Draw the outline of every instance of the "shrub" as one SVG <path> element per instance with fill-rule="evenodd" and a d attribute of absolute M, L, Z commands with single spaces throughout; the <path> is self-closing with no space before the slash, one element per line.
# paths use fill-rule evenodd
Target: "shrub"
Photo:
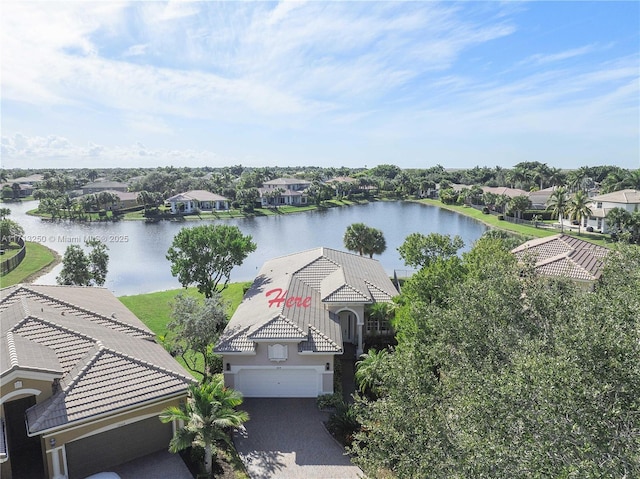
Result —
<path fill-rule="evenodd" d="M 498 217 L 497 217 L 499 221 L 504 221 L 504 215 L 498 215 Z"/>
<path fill-rule="evenodd" d="M 357 419 L 354 407 L 342 401 L 336 406 L 336 410 L 329 418 L 327 425 L 329 432 L 344 445 L 350 445 L 353 441 L 355 433 L 359 430 L 361 426 Z"/>

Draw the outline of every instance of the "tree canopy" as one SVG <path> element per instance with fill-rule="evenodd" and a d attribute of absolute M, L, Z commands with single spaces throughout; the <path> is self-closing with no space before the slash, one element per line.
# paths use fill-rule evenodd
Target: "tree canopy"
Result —
<path fill-rule="evenodd" d="M 433 233 L 426 235 L 419 233 L 412 233 L 407 237 L 402 245 L 398 249 L 401 257 L 407 266 L 413 267 L 418 269 L 427 266 L 437 258 L 441 258 L 445 259 L 456 255 L 459 249 L 463 247 L 464 243 L 461 237 L 457 235 L 452 238 L 448 235 L 444 235 L 439 233 Z"/>
<path fill-rule="evenodd" d="M 640 477 L 640 329 L 640 249 L 624 244 L 609 254 L 603 276 L 593 292 L 564 279 L 539 278 L 533 270 L 526 271 L 514 261 L 505 261 L 502 247 L 490 245 L 497 239 L 482 239 L 484 252 L 495 251 L 495 256 L 473 252 L 463 255 L 464 274 L 445 287 L 446 300 L 434 302 L 416 292 L 397 312 L 398 346 L 385 364 L 388 369 L 378 390 L 384 393 L 381 399 L 359 398 L 356 403 L 357 418 L 362 425 L 351 447 L 355 462 L 371 477 L 417 478 L 516 477 L 556 477 L 607 478 Z"/>
<path fill-rule="evenodd" d="M 228 319 L 226 311 L 228 306 L 222 299 L 221 294 L 215 291 L 212 296 L 201 301 L 191 296 L 178 295 L 174 301 L 171 320 L 167 325 L 168 332 L 164 341 L 172 353 L 180 355 L 191 370 L 200 374 L 206 379 L 216 372 L 212 370 L 213 358 L 211 351 L 227 323 Z"/>
<path fill-rule="evenodd" d="M 173 276 L 177 276 L 183 287 L 195 284 L 199 292 L 210 298 L 222 282 L 222 290 L 228 285 L 232 268 L 241 264 L 248 255 L 256 249 L 257 245 L 253 243 L 251 235 L 243 235 L 238 226 L 220 225 L 203 225 L 190 228 L 184 228 L 175 236 L 166 256 L 171 263 L 171 271 Z"/>
<path fill-rule="evenodd" d="M 66 248 L 62 261 L 63 267 L 59 275 L 56 279 L 58 284 L 63 285 L 92 286 L 103 286 L 106 280 L 108 269 L 108 247 L 98 239 L 90 239 L 85 241 L 85 245 L 91 249 L 87 254 L 79 245 L 71 245 Z"/>
<path fill-rule="evenodd" d="M 369 255 L 370 259 L 375 254 L 382 254 L 386 249 L 386 241 L 381 230 L 368 226 L 363 223 L 355 223 L 348 226 L 343 237 L 343 241 L 346 249 L 357 252 L 361 255 Z"/>

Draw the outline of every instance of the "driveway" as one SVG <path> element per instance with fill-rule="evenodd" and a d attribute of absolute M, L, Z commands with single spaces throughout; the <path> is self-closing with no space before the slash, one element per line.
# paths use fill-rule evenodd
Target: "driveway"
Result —
<path fill-rule="evenodd" d="M 351 464 L 349 457 L 345 455 L 343 449 L 324 428 L 323 422 L 329 415 L 318 410 L 315 399 L 299 398 L 282 399 L 268 398 L 246 398 L 240 409 L 246 410 L 250 415 L 250 419 L 245 425 L 244 430 L 238 433 L 235 438 L 236 447 L 252 479 L 348 479 L 363 478 L 364 474 L 359 468 Z"/>

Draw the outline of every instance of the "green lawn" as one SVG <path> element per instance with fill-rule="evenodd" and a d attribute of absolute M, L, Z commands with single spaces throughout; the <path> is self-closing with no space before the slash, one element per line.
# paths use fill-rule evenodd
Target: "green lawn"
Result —
<path fill-rule="evenodd" d="M 547 237 L 560 233 L 560 230 L 555 229 L 537 228 L 533 226 L 512 223 L 503 220 L 499 220 L 497 216 L 484 214 L 481 211 L 471 207 L 445 204 L 438 200 L 426 199 L 420 199 L 420 203 L 426 204 L 449 210 L 475 219 L 493 228 L 499 229 L 515 233 L 521 235 L 527 239 Z M 577 236 L 586 241 L 606 247 L 611 247 L 612 243 L 607 235 L 586 233 L 583 229 L 579 235 L 576 231 L 569 231 L 565 229 L 564 233 L 573 236 Z"/>
<path fill-rule="evenodd" d="M 119 300 L 130 310 L 148 327 L 157 335 L 161 337 L 165 335 L 167 330 L 166 325 L 170 321 L 171 309 L 171 305 L 177 295 L 184 294 L 199 298 L 203 297 L 194 286 L 193 288 L 171 290 L 151 293 L 119 297 Z M 231 283 L 222 293 L 223 299 L 229 303 L 229 308 L 228 312 L 230 317 L 242 300 L 244 288 L 250 286 L 250 282 L 243 283 Z"/>
<path fill-rule="evenodd" d="M 38 243 L 30 242 L 26 242 L 26 256 L 17 268 L 10 272 L 0 278 L 0 286 L 4 287 L 23 282 L 27 282 L 30 277 L 44 269 L 53 265 L 57 259 L 56 253 L 48 248 Z"/>

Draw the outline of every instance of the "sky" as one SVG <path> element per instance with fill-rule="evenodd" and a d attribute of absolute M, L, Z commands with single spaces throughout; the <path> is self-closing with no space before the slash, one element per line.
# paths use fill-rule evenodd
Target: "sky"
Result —
<path fill-rule="evenodd" d="M 0 5 L 1 128 L 2 168 L 66 168 L 188 166 L 310 166 L 366 168 L 389 163 L 404 168 L 499 166 L 508 168 L 522 161 L 539 161 L 560 169 L 612 164 L 631 169 L 640 168 L 640 2 L 520 1 L 437 2 L 433 1 L 237 1 L 211 2 L 21 1 L 1 0 Z"/>

